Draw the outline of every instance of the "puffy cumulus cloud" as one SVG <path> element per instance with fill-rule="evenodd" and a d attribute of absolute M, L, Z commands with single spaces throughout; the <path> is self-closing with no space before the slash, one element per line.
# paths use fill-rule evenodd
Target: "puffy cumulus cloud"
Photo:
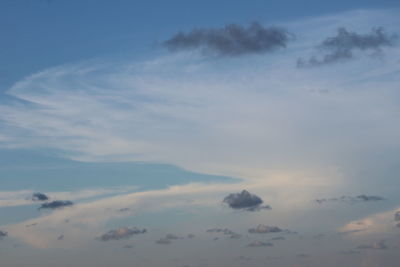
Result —
<path fill-rule="evenodd" d="M 38 192 L 36 192 L 32 194 L 32 200 L 35 201 L 45 201 L 49 200 L 49 198 L 46 194 Z"/>
<path fill-rule="evenodd" d="M 387 247 L 385 240 L 380 240 L 382 241 L 371 243 L 373 244 L 364 244 L 357 247 L 357 249 L 367 249 L 380 250 L 384 250 L 388 249 L 388 245 Z"/>
<path fill-rule="evenodd" d="M 261 225 L 261 224 L 254 228 L 251 228 L 247 231 L 250 233 L 278 233 L 284 231 L 280 228 L 275 226 L 271 226 Z"/>
<path fill-rule="evenodd" d="M 180 32 L 164 42 L 164 46 L 173 51 L 200 49 L 203 51 L 219 56 L 239 56 L 247 54 L 258 54 L 272 51 L 281 48 L 285 48 L 290 38 L 289 33 L 284 29 L 276 27 L 263 27 L 259 22 L 255 22 L 247 27 L 235 24 L 229 24 L 222 28 L 217 28 L 213 29 L 209 28 L 197 28 L 187 33 Z"/>
<path fill-rule="evenodd" d="M 326 198 L 316 199 L 315 202 L 318 202 L 316 203 L 321 204 L 329 202 L 340 202 L 352 204 L 354 203 L 365 202 L 373 202 L 385 200 L 385 198 L 378 196 L 370 195 L 366 195 L 362 194 L 354 197 L 352 196 L 342 196 L 338 198 Z"/>
<path fill-rule="evenodd" d="M 67 207 L 74 205 L 75 204 L 71 201 L 67 201 L 57 200 L 55 201 L 44 203 L 38 208 L 41 209 L 57 209 Z"/>
<path fill-rule="evenodd" d="M 140 229 L 136 227 L 128 228 L 130 227 L 121 227 L 114 230 L 111 230 L 97 238 L 102 241 L 118 240 L 123 239 L 127 239 L 135 235 L 147 233 L 147 229 Z"/>
<path fill-rule="evenodd" d="M 313 66 L 328 64 L 353 58 L 353 53 L 355 50 L 366 51 L 380 52 L 382 47 L 388 46 L 392 46 L 397 36 L 387 34 L 381 26 L 377 28 L 372 28 L 371 32 L 366 34 L 361 34 L 349 31 L 345 28 L 338 28 L 336 36 L 329 37 L 322 42 L 318 47 L 320 51 L 327 52 L 322 58 L 312 57 L 310 59 L 306 60 L 299 58 L 297 62 L 298 67 Z"/>
<path fill-rule="evenodd" d="M 250 243 L 246 246 L 251 247 L 270 247 L 275 246 L 272 243 L 268 242 L 256 241 L 254 241 Z"/>
<path fill-rule="evenodd" d="M 250 193 L 246 190 L 241 191 L 243 192 L 238 193 L 234 193 L 230 194 L 223 199 L 223 203 L 225 203 L 229 205 L 232 209 L 239 209 L 249 211 L 258 211 L 262 209 L 270 209 L 272 208 L 268 205 L 262 206 L 263 200 L 258 196 Z"/>
<path fill-rule="evenodd" d="M 0 240 L 1 240 L 8 236 L 8 233 L 4 231 L 1 231 L 0 229 Z"/>

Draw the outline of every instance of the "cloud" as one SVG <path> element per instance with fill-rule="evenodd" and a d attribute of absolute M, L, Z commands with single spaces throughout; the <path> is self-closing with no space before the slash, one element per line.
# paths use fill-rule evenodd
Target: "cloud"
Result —
<path fill-rule="evenodd" d="M 41 205 L 39 209 L 55 209 L 62 208 L 66 207 L 71 206 L 74 204 L 72 201 L 66 201 L 59 200 L 55 201 L 44 203 Z"/>
<path fill-rule="evenodd" d="M 321 51 L 326 53 L 322 58 L 312 57 L 310 59 L 306 60 L 299 58 L 297 62 L 298 67 L 316 66 L 333 63 L 341 61 L 348 60 L 353 58 L 353 52 L 357 50 L 360 51 L 372 51 L 376 53 L 381 52 L 381 48 L 387 46 L 392 46 L 397 36 L 387 34 L 381 26 L 377 28 L 372 28 L 370 33 L 365 34 L 361 34 L 349 31 L 345 28 L 339 28 L 337 31 L 337 35 L 333 37 L 329 37 L 322 42 L 317 48 Z"/>
<path fill-rule="evenodd" d="M 219 56 L 231 56 L 229 57 L 239 56 L 247 54 L 258 54 L 273 51 L 280 48 L 285 48 L 290 38 L 290 36 L 286 30 L 276 27 L 263 27 L 259 22 L 255 22 L 248 26 L 247 28 L 236 24 L 229 24 L 222 28 L 196 28 L 187 33 L 180 32 L 168 40 L 164 41 L 164 46 L 171 51 L 190 50 L 195 50 L 200 49 L 204 52 L 207 52 Z"/>
<path fill-rule="evenodd" d="M 183 237 L 180 237 L 176 235 L 172 234 L 167 234 L 165 237 L 165 239 L 174 240 L 183 239 Z"/>
<path fill-rule="evenodd" d="M 394 220 L 396 221 L 400 221 L 400 211 L 397 211 L 394 216 Z"/>
<path fill-rule="evenodd" d="M 316 199 L 315 201 L 319 204 L 321 204 L 329 202 L 340 202 L 352 204 L 354 203 L 365 202 L 373 202 L 385 200 L 385 198 L 378 196 L 370 195 L 366 195 L 362 194 L 354 197 L 352 196 L 343 196 L 339 198 L 328 198 Z"/>
<path fill-rule="evenodd" d="M 372 243 L 373 244 L 366 244 L 358 246 L 357 249 L 369 249 L 380 250 L 384 250 L 388 249 L 388 248 L 384 240 L 381 241 Z"/>
<path fill-rule="evenodd" d="M 8 233 L 4 231 L 1 231 L 0 229 L 0 240 L 1 240 L 8 236 Z"/>
<path fill-rule="evenodd" d="M 279 237 L 275 237 L 270 240 L 274 241 L 281 240 L 286 240 L 285 237 L 281 236 L 277 236 Z"/>
<path fill-rule="evenodd" d="M 46 195 L 42 193 L 36 192 L 37 193 L 33 193 L 32 198 L 33 201 L 45 201 L 49 200 L 49 197 Z"/>
<path fill-rule="evenodd" d="M 250 247 L 270 247 L 275 246 L 272 243 L 259 241 L 254 241 L 252 242 L 246 246 Z"/>
<path fill-rule="evenodd" d="M 272 208 L 268 205 L 262 206 L 261 205 L 264 201 L 259 197 L 250 193 L 246 190 L 241 191 L 243 192 L 238 193 L 234 193 L 230 194 L 223 199 L 223 203 L 227 203 L 232 209 L 240 209 L 248 211 L 258 211 L 262 209 L 270 209 Z"/>
<path fill-rule="evenodd" d="M 276 233 L 284 231 L 278 227 L 274 226 L 270 226 L 262 225 L 261 224 L 254 228 L 251 228 L 247 231 L 250 233 Z"/>
<path fill-rule="evenodd" d="M 58 236 L 57 240 L 64 240 L 64 235 L 59 235 L 61 236 Z"/>
<path fill-rule="evenodd" d="M 241 235 L 236 233 L 231 230 L 227 228 L 223 229 L 219 228 L 212 228 L 214 229 L 209 229 L 205 231 L 208 233 L 221 233 L 225 235 L 227 235 L 232 239 L 237 239 L 241 238 Z"/>
<path fill-rule="evenodd" d="M 173 242 L 169 239 L 163 238 L 160 239 L 155 242 L 158 244 L 170 244 Z"/>
<path fill-rule="evenodd" d="M 104 234 L 98 238 L 99 240 L 104 241 L 114 240 L 127 239 L 133 236 L 133 235 L 142 234 L 146 233 L 148 231 L 145 229 L 140 229 L 135 227 L 131 228 L 125 227 L 121 227 L 119 228 L 114 230 L 110 230 L 110 231 Z"/>

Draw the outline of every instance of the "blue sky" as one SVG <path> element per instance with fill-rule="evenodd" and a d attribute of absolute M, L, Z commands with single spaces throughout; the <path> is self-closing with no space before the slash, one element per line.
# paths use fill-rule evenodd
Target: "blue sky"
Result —
<path fill-rule="evenodd" d="M 399 261 L 400 199 L 398 193 L 399 155 L 400 75 L 399 21 L 400 7 L 398 1 L 217 1 L 6 1 L 0 1 L 0 29 L 3 34 L 0 50 L 0 248 L 1 266 L 143 266 L 308 266 L 396 267 Z"/>

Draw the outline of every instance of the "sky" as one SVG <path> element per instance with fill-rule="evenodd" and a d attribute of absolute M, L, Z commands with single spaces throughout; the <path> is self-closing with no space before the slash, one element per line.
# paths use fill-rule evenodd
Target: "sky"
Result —
<path fill-rule="evenodd" d="M 395 267 L 399 265 L 400 233 L 399 158 L 400 112 L 400 4 L 396 1 L 179 1 L 116 1 L 2 0 L 0 4 L 0 60 L 0 266 L 158 266 L 176 267 L 266 266 L 317 267 L 324 266 Z"/>

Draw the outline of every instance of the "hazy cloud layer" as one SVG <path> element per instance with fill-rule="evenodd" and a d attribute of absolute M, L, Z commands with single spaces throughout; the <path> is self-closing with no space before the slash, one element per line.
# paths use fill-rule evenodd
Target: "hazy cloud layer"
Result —
<path fill-rule="evenodd" d="M 273 245 L 272 243 L 259 241 L 254 241 L 252 242 L 246 246 L 250 247 L 272 247 Z"/>
<path fill-rule="evenodd" d="M 290 37 L 287 31 L 283 29 L 275 27 L 264 27 L 260 24 L 256 22 L 247 27 L 235 24 L 229 24 L 222 28 L 197 28 L 192 30 L 188 33 L 181 32 L 177 34 L 170 39 L 164 42 L 164 46 L 168 48 L 170 51 L 189 50 L 200 49 L 203 51 L 219 56 L 238 56 L 248 54 L 255 54 L 269 52 L 281 48 L 285 48 Z"/>
<path fill-rule="evenodd" d="M 32 198 L 33 201 L 45 201 L 49 200 L 49 197 L 46 195 L 42 193 L 36 192 L 37 193 L 33 193 Z"/>
<path fill-rule="evenodd" d="M 297 67 L 315 66 L 333 63 L 353 58 L 353 51 L 371 51 L 377 53 L 381 52 L 381 48 L 387 46 L 392 46 L 397 36 L 387 34 L 381 26 L 377 28 L 373 28 L 370 33 L 365 34 L 361 34 L 349 31 L 345 28 L 339 28 L 337 31 L 337 35 L 326 39 L 317 47 L 324 55 L 319 58 L 314 56 L 307 60 L 299 58 L 297 62 Z"/>
<path fill-rule="evenodd" d="M 43 203 L 40 207 L 39 209 L 56 209 L 71 206 L 74 204 L 72 201 L 64 201 L 58 200 L 56 201 L 49 202 L 47 203 Z"/>
<path fill-rule="evenodd" d="M 316 199 L 315 201 L 319 204 L 321 204 L 329 202 L 341 202 L 353 204 L 353 203 L 364 202 L 373 202 L 385 200 L 383 197 L 371 195 L 359 195 L 354 197 L 352 196 L 344 196 L 337 198 L 328 198 Z"/>
<path fill-rule="evenodd" d="M 284 231 L 278 227 L 274 226 L 270 226 L 262 225 L 261 224 L 254 228 L 251 228 L 247 231 L 250 233 L 276 233 Z"/>
<path fill-rule="evenodd" d="M 99 239 L 102 241 L 117 240 L 123 239 L 127 239 L 133 236 L 133 235 L 142 234 L 146 233 L 148 231 L 145 229 L 141 229 L 134 227 L 130 228 L 126 227 L 120 227 L 120 228 L 113 230 L 111 230 L 108 232 L 99 237 Z"/>
<path fill-rule="evenodd" d="M 394 218 L 395 221 L 400 221 L 400 211 L 399 211 L 395 213 Z"/>
<path fill-rule="evenodd" d="M 264 202 L 261 198 L 256 195 L 250 193 L 246 190 L 241 191 L 243 192 L 238 193 L 234 193 L 230 194 L 224 198 L 223 203 L 225 203 L 229 205 L 232 209 L 240 209 L 248 211 L 258 211 L 262 209 L 270 209 L 272 208 L 268 205 L 262 206 L 260 205 Z"/>

